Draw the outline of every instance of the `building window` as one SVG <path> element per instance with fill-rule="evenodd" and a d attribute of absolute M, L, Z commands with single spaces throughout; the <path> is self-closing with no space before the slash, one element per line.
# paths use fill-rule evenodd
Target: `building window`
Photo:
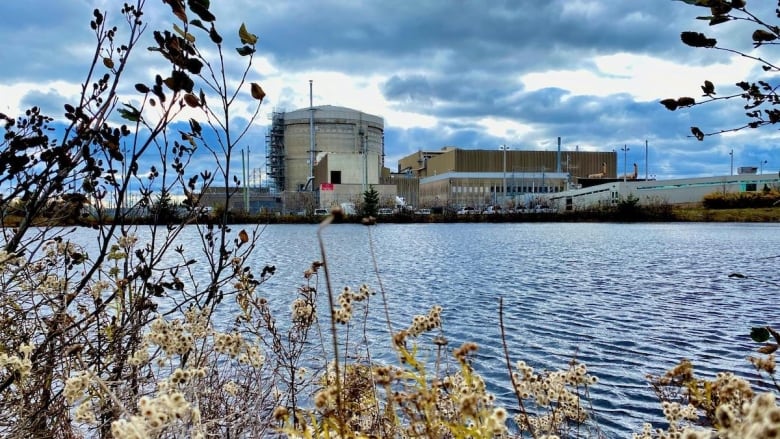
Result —
<path fill-rule="evenodd" d="M 341 184 L 341 171 L 330 171 L 330 183 L 335 184 Z"/>

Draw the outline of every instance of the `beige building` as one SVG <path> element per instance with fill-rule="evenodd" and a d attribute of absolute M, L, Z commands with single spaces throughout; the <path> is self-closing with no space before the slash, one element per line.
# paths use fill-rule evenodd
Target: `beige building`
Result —
<path fill-rule="evenodd" d="M 399 173 L 395 176 L 400 194 L 420 207 L 440 207 L 453 209 L 465 206 L 480 207 L 495 205 L 511 207 L 541 204 L 549 195 L 571 189 L 579 177 L 616 178 L 617 152 L 555 151 L 531 151 L 504 149 L 488 150 L 467 150 L 451 147 L 445 147 L 438 151 L 419 151 L 399 160 Z M 411 183 L 417 181 L 417 186 Z"/>
<path fill-rule="evenodd" d="M 326 105 L 285 112 L 274 113 L 270 132 L 267 139 L 268 149 L 267 159 L 268 175 L 276 185 L 278 191 L 312 190 L 314 169 L 324 157 L 329 156 L 330 167 L 317 183 L 350 184 L 377 184 L 383 167 L 384 151 L 384 127 L 382 118 L 349 108 Z"/>
<path fill-rule="evenodd" d="M 267 171 L 276 191 L 287 193 L 296 192 L 314 192 L 317 207 L 329 207 L 349 202 L 359 204 L 362 200 L 362 194 L 372 186 L 385 198 L 395 198 L 394 186 L 383 184 L 383 174 L 389 174 L 384 168 L 384 123 L 382 117 L 343 107 L 324 105 L 287 112 L 274 113 L 271 128 L 267 137 Z M 285 200 L 297 197 L 285 196 Z"/>

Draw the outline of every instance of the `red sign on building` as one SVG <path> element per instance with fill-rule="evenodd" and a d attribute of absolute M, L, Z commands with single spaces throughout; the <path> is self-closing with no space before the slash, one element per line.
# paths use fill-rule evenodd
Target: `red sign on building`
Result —
<path fill-rule="evenodd" d="M 320 188 L 321 191 L 333 191 L 334 189 L 334 184 L 332 183 L 321 183 Z"/>

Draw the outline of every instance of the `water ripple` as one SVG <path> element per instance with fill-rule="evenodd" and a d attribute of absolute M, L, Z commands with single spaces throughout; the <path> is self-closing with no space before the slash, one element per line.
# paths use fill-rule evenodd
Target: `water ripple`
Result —
<path fill-rule="evenodd" d="M 749 377 L 754 376 L 745 358 L 754 347 L 747 336 L 752 325 L 780 325 L 773 296 L 777 293 L 762 282 L 727 277 L 737 271 L 756 279 L 776 280 L 776 249 L 780 247 L 780 226 L 772 224 L 414 224 L 402 225 L 380 224 L 373 228 L 345 224 L 332 226 L 324 232 L 334 289 L 364 283 L 379 288 L 368 243 L 375 247 L 379 275 L 387 291 L 388 309 L 396 329 L 409 325 L 414 314 L 424 314 L 434 303 L 444 306 L 443 328 L 453 347 L 468 339 L 481 345 L 475 364 L 502 402 L 511 407 L 517 404 L 509 388 L 499 323 L 499 301 L 503 298 L 506 341 L 513 362 L 521 359 L 538 369 L 563 369 L 573 357 L 585 363 L 601 381 L 590 392 L 600 426 L 609 437 L 628 437 L 647 421 L 661 425 L 660 408 L 645 375 L 660 374 L 684 358 L 693 359 L 699 373 L 709 377 L 724 369 Z M 260 288 L 274 302 L 284 303 L 303 281 L 302 274 L 312 261 L 320 259 L 315 225 L 275 225 L 266 227 L 253 266 L 276 265 L 278 274 Z M 374 359 L 392 361 L 384 313 L 375 297 L 367 323 Z M 435 351 L 422 352 L 432 359 Z"/>

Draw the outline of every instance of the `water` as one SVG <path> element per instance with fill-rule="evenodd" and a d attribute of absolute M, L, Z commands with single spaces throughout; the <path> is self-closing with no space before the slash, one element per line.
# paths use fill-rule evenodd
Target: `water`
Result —
<path fill-rule="evenodd" d="M 758 279 L 775 280 L 780 244 L 780 225 L 769 224 L 444 224 L 380 225 L 370 228 L 353 225 L 332 225 L 324 234 L 336 288 L 366 282 L 377 288 L 368 239 L 374 244 L 379 274 L 387 292 L 391 316 L 397 329 L 436 303 L 444 306 L 443 327 L 453 347 L 468 339 L 481 345 L 476 368 L 499 387 L 495 389 L 511 405 L 498 321 L 499 298 L 503 298 L 507 341 L 513 362 L 522 359 L 538 369 L 562 369 L 574 355 L 601 379 L 591 392 L 601 426 L 610 437 L 625 437 L 641 429 L 642 421 L 660 421 L 659 405 L 646 379 L 647 373 L 661 374 L 684 358 L 694 359 L 697 372 L 708 377 L 721 370 L 733 370 L 749 378 L 755 376 L 745 358 L 757 346 L 747 337 L 751 326 L 780 324 L 775 289 L 761 281 L 729 278 L 728 274 L 739 272 Z M 310 261 L 319 258 L 314 226 L 271 226 L 264 233 L 257 263 L 275 263 L 281 275 L 265 287 L 291 290 Z M 377 338 L 385 340 L 379 309 L 375 309 Z"/>
<path fill-rule="evenodd" d="M 382 224 L 372 227 L 343 224 L 330 226 L 324 233 L 334 289 L 366 283 L 378 290 L 378 275 L 386 289 L 390 314 L 396 329 L 408 325 L 413 315 L 425 313 L 434 303 L 444 306 L 443 329 L 453 348 L 468 340 L 479 344 L 476 369 L 492 383 L 492 388 L 510 408 L 514 400 L 508 392 L 509 380 L 504 364 L 499 325 L 499 298 L 503 298 L 507 342 L 513 363 L 522 359 L 537 369 L 560 369 L 576 355 L 600 381 L 591 391 L 600 427 L 611 437 L 627 437 L 640 430 L 643 421 L 660 422 L 659 406 L 645 375 L 662 373 L 684 358 L 693 359 L 698 373 L 710 377 L 720 370 L 732 370 L 748 378 L 755 376 L 745 358 L 757 347 L 748 337 L 751 326 L 780 325 L 775 287 L 759 280 L 776 281 L 780 236 L 779 224 L 459 224 Z M 275 265 L 278 273 L 260 289 L 284 313 L 297 286 L 303 283 L 302 273 L 312 261 L 321 259 L 314 225 L 271 225 L 265 229 L 251 264 L 258 272 L 265 264 Z M 375 357 L 391 359 L 383 311 L 376 305 L 368 322 Z M 757 280 L 729 278 L 732 272 L 740 272 Z M 378 274 L 374 269 L 369 242 L 374 245 Z"/>

